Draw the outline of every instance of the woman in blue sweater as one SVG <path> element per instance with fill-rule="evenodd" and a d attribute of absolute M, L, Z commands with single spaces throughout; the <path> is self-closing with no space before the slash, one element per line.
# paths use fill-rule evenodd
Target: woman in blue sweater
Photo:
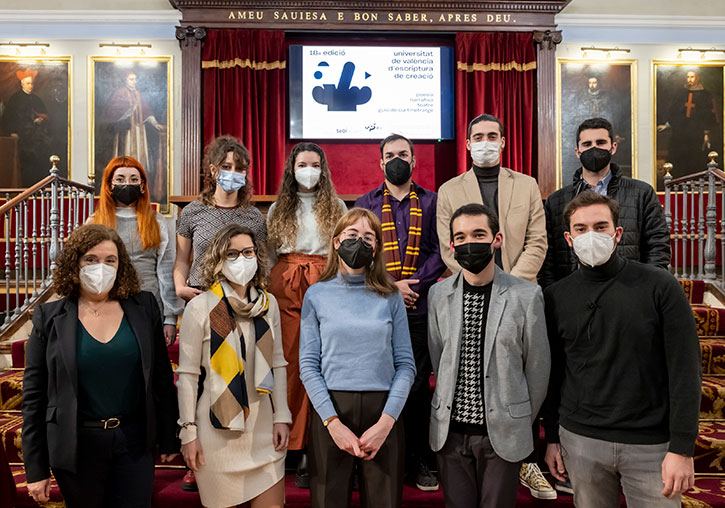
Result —
<path fill-rule="evenodd" d="M 382 232 L 380 222 L 371 211 L 355 207 L 340 218 L 334 229 L 327 264 L 319 282 L 311 286 L 304 298 L 302 310 L 300 344 L 300 376 L 315 410 L 310 427 L 310 475 L 311 502 L 313 508 L 337 508 L 350 505 L 354 471 L 358 472 L 362 507 L 392 508 L 401 506 L 402 491 L 404 439 L 402 425 L 396 422 L 404 405 L 415 375 L 415 368 L 403 299 L 385 271 L 382 248 Z"/>

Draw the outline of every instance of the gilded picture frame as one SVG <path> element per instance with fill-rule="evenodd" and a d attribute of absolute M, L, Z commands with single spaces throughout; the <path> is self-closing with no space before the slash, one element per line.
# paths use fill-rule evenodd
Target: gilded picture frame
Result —
<path fill-rule="evenodd" d="M 653 182 L 658 193 L 664 191 L 665 162 L 672 163 L 672 179 L 707 170 L 708 152 L 714 151 L 718 153 L 717 162 L 722 170 L 725 147 L 725 66 L 725 60 L 709 61 L 686 61 L 652 60 L 653 113 L 652 124 Z"/>
<path fill-rule="evenodd" d="M 70 56 L 37 56 L 29 57 L 0 55 L 0 187 L 11 188 L 28 188 L 49 175 L 51 155 L 58 155 L 60 159 L 59 168 L 61 176 L 72 179 L 71 149 L 72 145 L 72 94 L 71 90 L 72 60 Z"/>
<path fill-rule="evenodd" d="M 620 167 L 624 176 L 637 178 L 637 61 L 632 59 L 597 60 L 558 58 L 556 67 L 557 101 L 557 189 L 572 183 L 574 174 L 580 166 L 578 159 L 574 151 L 576 147 L 576 132 L 579 125 L 588 118 L 603 117 L 612 123 L 617 149 L 611 160 Z"/>
<path fill-rule="evenodd" d="M 172 56 L 124 57 L 90 56 L 89 61 L 89 124 L 90 128 L 89 181 L 93 183 L 98 194 L 102 181 L 104 168 L 113 157 L 127 155 L 137 159 L 147 174 L 151 202 L 159 204 L 159 211 L 167 216 L 170 212 L 169 197 L 173 188 L 172 155 L 173 128 L 172 117 L 173 100 L 172 93 Z"/>

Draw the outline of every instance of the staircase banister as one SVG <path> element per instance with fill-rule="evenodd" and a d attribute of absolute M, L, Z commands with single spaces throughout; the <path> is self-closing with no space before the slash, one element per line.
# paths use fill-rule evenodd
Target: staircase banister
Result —
<path fill-rule="evenodd" d="M 27 198 L 32 196 L 45 187 L 55 179 L 57 182 L 89 192 L 93 192 L 96 190 L 91 186 L 82 184 L 66 179 L 66 178 L 49 175 L 32 186 L 19 194 L 1 206 L 0 207 L 0 217 L 4 215 L 7 211 L 12 209 Z M 20 189 L 0 189 L 0 193 L 4 192 L 20 191 Z"/>
<path fill-rule="evenodd" d="M 62 177 L 58 177 L 58 181 L 66 185 L 90 192 L 95 192 L 94 186 L 91 186 L 72 181 Z"/>
<path fill-rule="evenodd" d="M 725 172 L 718 168 L 710 169 L 700 172 L 683 176 L 676 179 L 671 180 L 665 184 L 668 187 L 679 184 L 696 180 L 702 177 L 706 177 L 710 171 L 719 181 L 725 182 Z"/>
<path fill-rule="evenodd" d="M 702 177 L 706 177 L 708 173 L 708 169 L 704 171 L 687 175 L 670 180 L 666 185 L 670 187 L 679 184 L 692 181 L 692 180 L 696 180 Z"/>
<path fill-rule="evenodd" d="M 0 216 L 2 216 L 8 211 L 12 209 L 29 197 L 31 197 L 55 179 L 60 179 L 60 177 L 56 177 L 52 175 L 49 175 L 32 186 L 19 194 L 1 206 L 0 207 Z"/>

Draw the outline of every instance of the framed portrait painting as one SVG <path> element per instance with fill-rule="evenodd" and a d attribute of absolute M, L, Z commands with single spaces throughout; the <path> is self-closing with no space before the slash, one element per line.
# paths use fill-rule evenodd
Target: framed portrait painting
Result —
<path fill-rule="evenodd" d="M 677 178 L 706 170 L 708 161 L 708 152 L 715 151 L 719 156 L 717 160 L 722 170 L 725 133 L 723 119 L 724 112 L 725 61 L 690 62 L 654 61 L 653 62 L 654 109 L 654 175 L 658 191 L 664 191 L 664 164 L 668 162 L 672 164 L 671 176 Z"/>
<path fill-rule="evenodd" d="M 636 139 L 634 126 L 636 126 L 636 60 L 587 60 L 557 59 L 558 112 L 557 189 L 572 183 L 575 173 L 581 166 L 575 151 L 577 147 L 576 134 L 579 125 L 588 118 L 602 117 L 610 121 L 613 128 L 614 141 L 617 145 L 611 161 L 617 164 L 624 176 L 637 177 L 636 158 Z"/>
<path fill-rule="evenodd" d="M 173 103 L 171 96 L 171 56 L 157 57 L 90 57 L 90 123 L 91 129 L 90 162 L 91 173 L 94 177 L 96 192 L 100 189 L 104 168 L 113 157 L 125 155 L 137 159 L 146 172 L 151 202 L 159 204 L 161 213 L 169 213 L 168 199 L 172 187 L 171 174 L 171 108 Z"/>
<path fill-rule="evenodd" d="M 0 56 L 0 187 L 13 188 L 28 188 L 47 176 L 51 167 L 50 155 L 58 155 L 60 159 L 59 167 L 61 176 L 70 177 L 71 127 L 70 83 L 71 57 L 20 57 Z"/>

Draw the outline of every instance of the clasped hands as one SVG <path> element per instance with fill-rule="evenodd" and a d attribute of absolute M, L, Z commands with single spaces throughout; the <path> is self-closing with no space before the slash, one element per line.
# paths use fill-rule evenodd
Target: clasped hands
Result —
<path fill-rule="evenodd" d="M 383 413 L 377 422 L 363 433 L 359 438 L 345 425 L 341 422 L 339 418 L 333 420 L 328 424 L 327 428 L 333 440 L 338 448 L 354 456 L 367 460 L 372 460 L 376 455 L 385 441 L 395 422 L 395 419 L 389 415 Z"/>

